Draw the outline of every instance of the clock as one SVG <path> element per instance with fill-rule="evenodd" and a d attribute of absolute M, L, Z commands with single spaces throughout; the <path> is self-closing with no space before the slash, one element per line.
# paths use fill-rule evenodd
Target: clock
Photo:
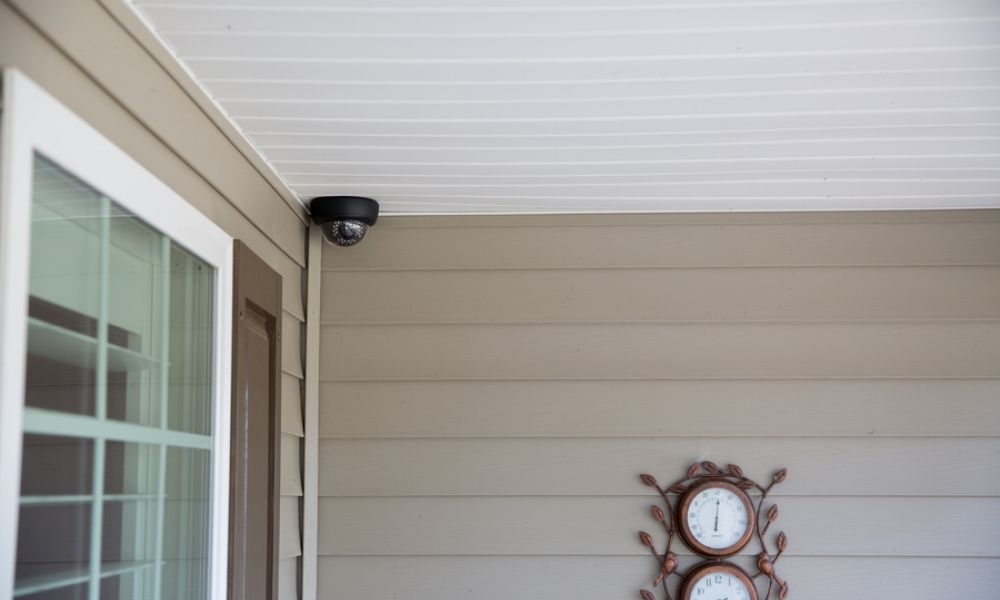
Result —
<path fill-rule="evenodd" d="M 730 563 L 718 561 L 704 563 L 696 567 L 687 575 L 682 586 L 679 600 L 758 600 L 757 592 L 750 577 L 740 568 Z"/>
<path fill-rule="evenodd" d="M 749 541 L 753 534 L 754 510 L 750 498 L 742 489 L 723 479 L 707 478 L 691 486 L 684 494 L 679 504 L 677 518 L 680 533 L 689 547 L 700 554 L 711 557 L 727 557 L 739 552 Z"/>

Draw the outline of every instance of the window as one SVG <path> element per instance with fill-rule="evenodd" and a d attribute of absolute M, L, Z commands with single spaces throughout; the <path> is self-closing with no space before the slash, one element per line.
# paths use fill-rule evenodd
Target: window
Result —
<path fill-rule="evenodd" d="M 229 306 L 231 239 L 118 149 L 15 71 L 4 78 L 2 211 L 0 215 L 0 280 L 2 291 L 0 377 L 0 532 L 0 594 L 33 600 L 220 598 L 225 597 L 228 458 Z"/>

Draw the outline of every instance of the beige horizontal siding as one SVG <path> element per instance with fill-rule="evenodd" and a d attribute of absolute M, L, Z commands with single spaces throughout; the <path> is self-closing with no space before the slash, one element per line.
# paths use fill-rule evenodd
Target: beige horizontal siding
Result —
<path fill-rule="evenodd" d="M 546 218 L 455 218 L 441 222 L 433 218 L 385 219 L 370 234 L 369 242 L 349 253 L 326 247 L 323 257 L 324 268 L 358 270 L 383 269 L 540 269 L 777 266 L 809 266 L 1000 265 L 1000 224 L 995 213 L 971 212 L 947 217 L 918 212 L 904 217 L 883 213 L 843 215 L 658 215 Z"/>
<path fill-rule="evenodd" d="M 300 597 L 301 570 L 300 565 L 302 552 L 301 535 L 301 517 L 303 488 L 301 463 L 302 453 L 303 422 L 301 408 L 301 380 L 283 371 L 281 375 L 282 398 L 281 417 L 281 464 L 279 472 L 280 482 L 279 531 L 278 597 L 282 600 L 294 600 Z"/>
<path fill-rule="evenodd" d="M 303 491 L 301 473 L 301 438 L 282 432 L 280 444 L 281 459 L 280 486 L 280 492 L 282 496 L 302 496 Z"/>
<path fill-rule="evenodd" d="M 278 573 L 278 597 L 284 600 L 288 600 L 298 598 L 300 594 L 300 590 L 299 581 L 300 577 L 298 564 L 300 560 L 296 557 L 291 557 L 280 559 Z"/>
<path fill-rule="evenodd" d="M 281 347 L 282 365 L 283 372 L 301 380 L 304 376 L 301 355 L 301 348 L 302 322 L 287 312 L 283 312 L 282 317 Z"/>
<path fill-rule="evenodd" d="M 301 342 L 303 319 L 288 310 L 286 301 L 286 308 L 282 315 L 282 327 L 281 420 L 279 485 L 281 497 L 279 503 L 279 533 L 278 597 L 282 600 L 294 600 L 300 597 L 302 542 L 301 518 L 303 489 L 302 478 L 302 440 L 304 429 L 302 410 L 302 380 L 304 375 Z M 298 293 L 299 306 L 301 309 L 301 292 Z"/>
<path fill-rule="evenodd" d="M 304 318 L 288 309 L 289 302 L 285 301 L 282 322 L 281 420 L 279 485 L 281 497 L 279 503 L 279 533 L 278 597 L 282 600 L 295 600 L 300 597 L 302 540 L 301 517 L 303 488 L 302 479 L 302 440 L 304 429 L 302 406 L 303 387 L 301 383 L 304 376 L 301 340 Z M 297 309 L 302 311 L 301 290 L 296 295 Z"/>
<path fill-rule="evenodd" d="M 279 511 L 279 517 L 281 525 L 279 535 L 279 554 L 281 559 L 286 559 L 301 556 L 301 541 L 299 521 L 300 507 L 300 498 L 296 497 L 283 496 L 280 500 Z"/>
<path fill-rule="evenodd" d="M 648 550 L 637 542 L 636 531 L 656 525 L 649 517 L 649 500 L 631 497 L 518 497 L 324 498 L 320 500 L 320 554 L 347 555 L 584 555 L 649 557 Z M 997 541 L 1000 537 L 1000 498 L 779 497 L 780 528 L 789 532 L 789 556 L 951 556 L 998 557 Z M 678 545 L 678 554 L 692 554 L 682 545 Z M 859 541 L 860 532 L 877 532 Z"/>
<path fill-rule="evenodd" d="M 706 459 L 738 462 L 750 475 L 765 480 L 771 471 L 784 465 L 792 474 L 777 492 L 788 495 L 850 496 L 855 495 L 912 496 L 937 495 L 1000 496 L 1000 462 L 986 458 L 1000 456 L 1000 438 L 928 438 L 894 437 L 815 438 L 811 437 L 717 438 L 706 435 L 686 438 L 552 438 L 373 440 L 322 440 L 320 446 L 320 494 L 333 496 L 424 495 L 430 496 L 607 495 L 650 495 L 650 489 L 639 483 L 638 472 L 652 472 L 667 482 L 679 466 Z"/>
<path fill-rule="evenodd" d="M 974 322 L 826 323 L 626 324 L 520 324 L 333 326 L 323 328 L 320 342 L 324 365 L 321 376 L 325 380 L 573 379 L 630 378 L 817 378 L 1000 377 L 1000 321 Z"/>
<path fill-rule="evenodd" d="M 282 276 L 282 305 L 285 312 L 301 322 L 305 322 L 305 317 L 303 295 L 303 284 L 302 280 L 304 269 L 293 269 L 287 274 Z"/>
<path fill-rule="evenodd" d="M 324 556 L 319 558 L 319 585 L 323 598 L 329 600 L 353 600 L 359 598 L 433 598 L 437 600 L 509 600 L 513 598 L 571 598 L 575 600 L 601 600 L 638 597 L 637 588 L 647 586 L 655 573 L 655 563 L 635 557 L 581 556 L 459 556 L 440 557 L 386 556 L 344 557 Z M 983 580 L 993 582 L 993 574 L 1000 570 L 1000 560 L 892 557 L 809 557 L 791 556 L 780 560 L 781 573 L 790 581 L 792 593 L 797 597 L 812 600 L 842 600 L 846 598 L 906 598 L 910 600 L 938 600 L 942 598 L 973 597 L 982 593 Z M 681 557 L 681 569 L 687 569 L 695 560 Z M 738 563 L 754 572 L 751 561 L 736 559 Z"/>
<path fill-rule="evenodd" d="M 1000 381 L 996 380 L 718 380 L 486 381 L 322 382 L 320 436 L 337 438 L 502 437 L 571 437 L 693 436 L 705 432 L 715 436 L 990 436 L 1000 432 Z"/>
<path fill-rule="evenodd" d="M 286 300 L 282 320 L 281 419 L 279 486 L 281 495 L 279 507 L 279 533 L 278 597 L 282 600 L 294 600 L 300 597 L 301 570 L 300 565 L 302 552 L 301 535 L 301 517 L 303 488 L 302 479 L 302 443 L 303 431 L 302 398 L 303 388 L 301 384 L 304 374 L 301 338 L 304 319 L 288 310 L 288 304 Z M 296 303 L 301 311 L 301 291 L 298 291 Z"/>
<path fill-rule="evenodd" d="M 758 321 L 953 319 L 1000 319 L 1000 267 L 786 268 L 742 268 L 695 269 L 507 270 L 343 272 L 326 279 L 323 290 L 327 311 L 322 318 L 324 323 L 434 323 L 477 322 L 488 316 L 491 323 Z"/>
<path fill-rule="evenodd" d="M 281 414 L 281 432 L 299 437 L 303 437 L 302 396 L 301 398 L 302 389 L 301 380 L 286 373 L 281 374 L 281 397 L 282 401 Z"/>
<path fill-rule="evenodd" d="M 791 474 L 775 495 L 791 545 L 782 571 L 797 598 L 867 597 L 874 588 L 887 597 L 932 598 L 959 594 L 966 576 L 1000 585 L 1000 451 L 1000 211 L 927 213 L 585 216 L 386 219 L 354 253 L 325 249 L 321 341 L 319 535 L 321 598 L 610 598 L 631 597 L 656 574 L 635 532 L 653 526 L 646 511 L 655 498 L 637 479 L 641 471 L 672 480 L 694 460 L 736 462 L 759 479 L 783 465 Z"/>

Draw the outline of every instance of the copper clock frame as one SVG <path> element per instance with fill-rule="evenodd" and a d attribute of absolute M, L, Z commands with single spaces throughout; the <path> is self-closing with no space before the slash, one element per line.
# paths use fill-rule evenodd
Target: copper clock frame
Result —
<path fill-rule="evenodd" d="M 691 570 L 685 578 L 681 588 L 679 600 L 692 600 L 693 589 L 698 580 L 710 573 L 716 573 L 737 578 L 744 586 L 748 593 L 748 600 L 758 600 L 758 593 L 750 576 L 741 568 L 731 563 L 722 561 L 704 562 Z"/>
<path fill-rule="evenodd" d="M 752 501 L 747 493 L 734 484 L 722 478 L 707 478 L 691 486 L 683 495 L 678 505 L 677 512 L 677 520 L 678 530 L 685 544 L 697 553 L 710 558 L 721 558 L 733 556 L 741 551 L 750 541 L 753 536 L 756 514 Z M 688 510 L 696 496 L 707 489 L 722 489 L 735 495 L 743 506 L 747 516 L 746 529 L 738 540 L 731 545 L 721 548 L 713 548 L 704 544 L 698 540 L 690 528 L 687 517 Z"/>
<path fill-rule="evenodd" d="M 762 592 L 763 587 L 753 587 L 753 600 L 786 600 L 789 596 L 789 583 L 777 574 L 777 564 L 784 555 L 790 541 L 784 530 L 769 536 L 772 525 L 779 519 L 779 508 L 773 501 L 768 503 L 769 494 L 775 486 L 785 481 L 788 473 L 786 467 L 774 471 L 769 481 L 759 482 L 745 475 L 742 468 L 735 464 L 718 465 L 710 460 L 692 463 L 683 476 L 668 485 L 661 485 L 654 476 L 644 473 L 639 476 L 640 481 L 657 492 L 664 505 L 654 504 L 649 507 L 649 513 L 665 533 L 665 543 L 661 552 L 652 534 L 640 530 L 638 538 L 655 560 L 659 568 L 652 585 L 654 591 L 639 589 L 641 600 L 657 600 L 656 588 L 661 587 L 664 600 L 673 600 L 671 581 L 676 578 L 681 580 L 680 587 L 688 580 L 690 574 L 707 565 L 729 564 L 719 558 L 712 558 L 686 571 L 679 570 L 679 556 L 672 549 L 680 530 L 680 515 L 687 513 L 675 510 L 691 488 L 698 487 L 705 481 L 724 482 L 734 485 L 756 504 L 752 513 L 751 537 L 755 538 L 759 548 L 756 557 L 757 571 L 747 578 L 753 583 L 762 577 L 761 586 L 766 582 L 766 592 Z M 746 551 L 746 545 L 740 549 Z"/>

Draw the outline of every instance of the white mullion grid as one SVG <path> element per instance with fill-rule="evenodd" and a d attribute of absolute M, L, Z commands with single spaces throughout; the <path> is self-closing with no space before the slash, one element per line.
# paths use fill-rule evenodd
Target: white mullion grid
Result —
<path fill-rule="evenodd" d="M 135 443 L 160 444 L 196 449 L 211 450 L 213 443 L 212 436 L 169 430 L 164 430 L 117 421 L 99 421 L 91 417 L 36 408 L 24 408 L 23 429 L 25 433 L 48 435 L 59 435 L 87 439 L 102 439 Z"/>
<path fill-rule="evenodd" d="M 93 500 L 93 496 L 89 494 L 83 494 L 79 495 L 59 495 L 37 496 L 21 496 L 20 501 L 21 506 L 57 505 L 61 504 L 88 503 Z M 103 498 L 107 501 L 120 501 L 125 502 L 132 501 L 151 500 L 157 497 L 153 494 L 105 494 Z"/>
<path fill-rule="evenodd" d="M 108 336 L 110 293 L 110 219 L 111 203 L 109 198 L 102 196 L 101 201 L 99 288 L 99 305 L 97 329 L 97 337 L 98 343 L 96 365 L 95 416 L 98 422 L 107 420 Z M 89 600 L 99 600 L 100 594 L 103 530 L 103 504 L 105 461 L 105 438 L 97 437 L 94 441 L 94 458 L 92 468 L 92 488 L 90 556 Z"/>
<path fill-rule="evenodd" d="M 161 320 L 162 326 L 160 352 L 160 403 L 159 430 L 166 432 L 169 415 L 168 405 L 169 383 L 169 333 L 171 261 L 171 240 L 163 235 L 161 243 L 162 278 L 161 283 Z M 153 592 L 153 600 L 160 600 L 161 593 L 163 562 L 163 538 L 165 515 L 165 498 L 167 445 L 163 443 L 158 445 L 157 500 L 155 528 Z"/>
<path fill-rule="evenodd" d="M 192 351 L 192 342 L 195 329 L 191 325 L 190 320 L 193 314 L 194 276 L 193 269 L 189 266 L 184 271 L 184 288 L 183 313 L 188 320 L 188 331 L 184 339 L 187 345 L 184 354 L 184 373 L 190 378 L 195 372 L 193 367 L 197 360 Z M 180 488 L 179 492 L 181 500 L 179 508 L 179 521 L 183 524 L 190 523 L 190 513 L 191 497 L 190 480 L 187 476 L 180 479 Z M 193 390 L 191 385 L 183 386 L 183 399 L 182 406 L 185 410 L 181 416 L 182 427 L 187 431 L 193 431 L 195 413 L 192 402 Z M 190 588 L 191 580 L 190 559 L 179 562 L 179 580 L 185 582 Z M 177 546 L 188 551 L 190 539 L 189 527 L 183 526 L 178 531 L 179 542 Z M 180 457 L 181 467 L 179 472 L 187 474 L 192 472 L 191 452 L 184 452 Z"/>
<path fill-rule="evenodd" d="M 132 535 L 132 557 L 149 562 L 149 567 L 154 567 L 155 541 L 159 518 L 157 495 L 159 491 L 155 486 L 159 480 L 159 463 L 160 445 L 138 444 L 134 453 L 126 453 L 126 461 L 131 456 L 136 463 L 127 471 L 134 475 L 137 489 L 148 490 L 153 489 L 155 493 L 144 493 L 135 497 L 138 501 L 122 505 L 132 507 L 133 517 L 128 521 L 134 524 Z M 160 373 L 158 368 L 152 372 L 144 370 L 133 375 L 141 380 L 138 403 L 130 396 L 128 401 L 130 414 L 137 414 L 139 423 L 150 426 L 156 426 L 156 419 L 159 414 L 159 407 L 156 403 L 160 388 L 156 376 Z M 140 350 L 160 361 L 153 363 L 160 367 L 166 357 L 156 355 L 158 346 L 162 346 L 162 341 L 154 335 L 158 316 L 161 320 L 166 317 L 162 302 L 158 303 L 151 297 L 149 344 Z M 150 598 L 148 591 L 154 578 L 154 572 L 144 572 L 142 577 L 132 576 L 131 598 Z M 157 239 L 159 243 L 159 267 L 161 271 L 167 268 L 164 262 L 162 249 L 164 236 L 160 235 Z M 160 275 L 159 282 L 163 282 L 164 277 L 153 268 L 149 286 L 157 291 L 156 275 Z M 150 263 L 157 264 L 151 256 Z M 163 292 L 161 288 L 160 293 L 162 300 Z"/>

